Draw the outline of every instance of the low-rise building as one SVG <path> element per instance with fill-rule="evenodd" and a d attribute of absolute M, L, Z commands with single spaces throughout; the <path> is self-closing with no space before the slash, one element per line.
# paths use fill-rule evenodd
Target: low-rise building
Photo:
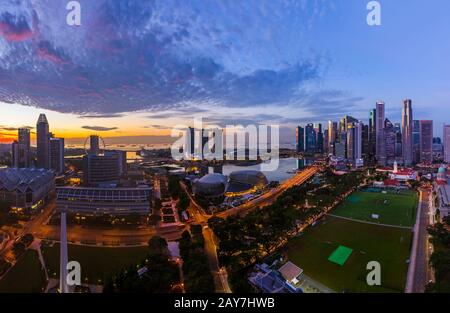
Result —
<path fill-rule="evenodd" d="M 22 212 L 31 213 L 43 206 L 48 198 L 50 193 L 54 188 L 54 176 L 53 171 L 45 169 L 27 168 L 2 168 L 0 171 L 0 200 L 4 200 L 11 203 L 13 212 Z"/>
<path fill-rule="evenodd" d="M 141 215 L 145 215 L 150 214 L 152 189 L 149 187 L 125 188 L 106 188 L 84 187 L 58 187 L 56 190 L 57 208 L 60 210 L 65 210 L 69 213 L 90 216 L 101 215 L 105 214 L 115 216 L 136 214 Z"/>

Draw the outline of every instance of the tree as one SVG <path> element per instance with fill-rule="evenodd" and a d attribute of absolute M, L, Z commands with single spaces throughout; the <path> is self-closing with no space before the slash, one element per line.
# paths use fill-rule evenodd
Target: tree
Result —
<path fill-rule="evenodd" d="M 22 241 L 27 248 L 34 240 L 34 236 L 30 233 L 25 234 L 22 238 L 21 241 L 21 243 Z"/>
<path fill-rule="evenodd" d="M 156 226 L 161 220 L 161 216 L 159 215 L 153 214 L 149 216 L 148 224 L 152 226 Z"/>
<path fill-rule="evenodd" d="M 22 242 L 15 242 L 13 246 L 12 251 L 16 259 L 17 259 L 25 252 L 26 248 L 25 244 Z"/>

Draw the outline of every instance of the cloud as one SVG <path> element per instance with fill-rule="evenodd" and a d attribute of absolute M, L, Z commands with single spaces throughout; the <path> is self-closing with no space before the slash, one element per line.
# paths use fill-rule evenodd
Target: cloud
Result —
<path fill-rule="evenodd" d="M 34 35 L 24 16 L 20 15 L 16 16 L 8 12 L 4 12 L 4 13 L 0 15 L 0 36 L 4 37 L 6 40 L 14 42 L 23 41 L 29 39 Z"/>
<path fill-rule="evenodd" d="M 106 118 L 120 118 L 126 115 L 122 114 L 119 114 L 117 113 L 115 114 L 94 114 L 88 115 L 90 114 L 82 115 L 81 115 L 77 118 L 84 119 L 89 119 Z"/>
<path fill-rule="evenodd" d="M 0 125 L 0 130 L 7 131 L 16 131 L 20 128 L 30 129 L 28 130 L 30 130 L 34 128 L 35 127 L 28 126 L 16 127 L 6 126 Z"/>
<path fill-rule="evenodd" d="M 109 131 L 116 130 L 119 128 L 115 127 L 111 127 L 95 126 L 82 126 L 83 129 L 86 129 L 96 131 Z"/>
<path fill-rule="evenodd" d="M 113 114 L 143 110 L 155 111 L 177 109 L 178 114 L 192 112 L 182 111 L 184 106 L 206 108 L 210 106 L 243 107 L 265 105 L 285 105 L 293 99 L 303 84 L 319 78 L 323 60 L 315 55 L 301 53 L 303 48 L 292 39 L 293 35 L 307 29 L 307 25 L 302 26 L 302 19 L 308 20 L 316 14 L 308 4 L 299 6 L 288 1 L 276 3 L 253 1 L 233 6 L 220 2 L 205 3 L 201 1 L 174 3 L 167 1 L 140 2 L 124 0 L 119 3 L 112 0 L 82 1 L 83 13 L 83 25 L 75 28 L 66 27 L 64 18 L 56 19 L 50 16 L 67 13 L 51 1 L 35 2 L 31 5 L 5 0 L 10 5 L 5 5 L 1 14 L 1 34 L 8 39 L 31 39 L 32 30 L 31 25 L 37 30 L 33 35 L 33 40 L 26 41 L 21 47 L 7 42 L 7 54 L 0 63 L 0 83 L 5 91 L 0 94 L 0 100 L 11 101 L 57 111 L 91 115 L 90 113 Z M 283 15 L 288 19 L 283 24 Z M 296 25 L 295 31 L 289 25 Z M 287 49 L 289 53 L 279 53 Z"/>
<path fill-rule="evenodd" d="M 149 128 L 163 130 L 171 129 L 171 127 L 170 126 L 155 124 L 153 125 L 145 126 L 142 128 Z"/>

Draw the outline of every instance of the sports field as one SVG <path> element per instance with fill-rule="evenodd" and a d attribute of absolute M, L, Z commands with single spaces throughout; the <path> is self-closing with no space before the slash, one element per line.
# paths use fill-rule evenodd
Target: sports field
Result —
<path fill-rule="evenodd" d="M 102 283 L 104 278 L 121 270 L 129 266 L 135 265 L 144 260 L 148 251 L 148 247 L 121 247 L 115 248 L 93 247 L 74 245 L 68 245 L 68 251 L 69 261 L 78 261 L 81 266 L 81 273 L 83 282 L 92 283 Z M 50 278 L 59 278 L 59 243 L 52 246 L 43 246 L 42 251 Z"/>
<path fill-rule="evenodd" d="M 291 240 L 286 247 L 289 259 L 304 270 L 305 274 L 337 292 L 402 292 L 405 285 L 412 234 L 410 230 L 362 223 L 326 216 L 313 227 L 309 228 L 304 234 Z M 368 286 L 366 282 L 367 273 L 366 266 L 369 261 L 378 261 L 381 265 L 381 286 Z M 342 266 L 331 261 L 329 259 L 338 248 L 338 256 L 350 255 Z M 340 245 L 352 250 L 351 255 L 347 249 L 339 251 Z"/>
<path fill-rule="evenodd" d="M 394 191 L 388 191 L 387 193 L 366 191 L 359 191 L 352 194 L 340 205 L 336 209 L 332 211 L 332 214 L 354 219 L 383 224 L 412 227 L 414 224 L 416 211 L 418 203 L 418 197 L 416 193 L 411 191 L 406 190 L 398 193 Z M 378 215 L 378 218 L 372 217 L 372 213 Z"/>

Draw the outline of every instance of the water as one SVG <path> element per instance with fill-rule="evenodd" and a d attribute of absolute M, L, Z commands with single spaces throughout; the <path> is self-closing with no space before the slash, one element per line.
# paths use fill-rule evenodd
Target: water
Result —
<path fill-rule="evenodd" d="M 282 182 L 288 179 L 294 175 L 294 170 L 301 169 L 304 165 L 300 161 L 304 160 L 299 160 L 295 158 L 286 158 L 284 159 L 280 159 L 278 169 L 275 171 L 262 171 L 266 176 L 269 181 L 277 181 Z M 261 171 L 261 164 L 249 166 L 225 165 L 223 167 L 223 175 L 229 175 L 232 171 L 251 170 L 256 170 Z M 309 165 L 311 161 L 307 160 L 304 162 Z"/>

